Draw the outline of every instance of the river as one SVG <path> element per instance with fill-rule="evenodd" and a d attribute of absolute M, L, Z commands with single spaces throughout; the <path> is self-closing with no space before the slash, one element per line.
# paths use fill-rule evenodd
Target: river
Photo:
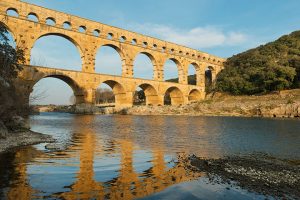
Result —
<path fill-rule="evenodd" d="M 31 130 L 51 135 L 61 143 L 63 150 L 57 151 L 50 151 L 45 149 L 45 144 L 41 144 L 22 148 L 0 155 L 0 199 L 135 199 L 139 198 L 146 199 L 265 199 L 265 196 L 247 191 L 238 187 L 234 187 L 229 190 L 227 184 L 215 184 L 209 181 L 203 173 L 188 173 L 182 164 L 178 160 L 178 156 L 193 154 L 203 157 L 216 158 L 231 155 L 264 154 L 282 159 L 293 159 L 300 160 L 300 120 L 223 117 L 155 116 L 98 115 L 75 115 L 63 113 L 43 113 L 40 115 L 30 116 Z"/>

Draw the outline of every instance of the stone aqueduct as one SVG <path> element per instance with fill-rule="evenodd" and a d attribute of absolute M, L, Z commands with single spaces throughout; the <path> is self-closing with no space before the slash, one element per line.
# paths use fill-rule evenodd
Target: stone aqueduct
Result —
<path fill-rule="evenodd" d="M 20 73 L 17 83 L 19 88 L 24 92 L 25 97 L 28 100 L 35 84 L 40 80 L 47 77 L 52 77 L 60 79 L 67 83 L 73 89 L 76 99 L 76 103 L 95 103 L 95 89 L 102 83 L 108 84 L 112 89 L 115 95 L 116 106 L 124 107 L 133 106 L 133 94 L 138 86 L 144 90 L 146 98 L 146 104 L 159 105 L 164 105 L 164 97 L 166 93 L 170 94 L 172 105 L 186 104 L 190 101 L 203 99 L 205 95 L 205 69 L 210 68 L 212 72 L 212 79 L 214 80 L 218 72 L 222 71 L 224 59 L 203 52 L 133 32 L 78 17 L 27 3 L 16 0 L 1 0 L 0 5 L 0 20 L 12 34 L 16 42 L 16 45 L 24 50 L 26 62 L 24 66 L 24 70 Z M 63 37 L 72 42 L 78 49 L 80 53 L 82 61 L 82 71 L 77 71 L 67 70 L 35 66 L 30 65 L 31 50 L 38 39 L 50 35 L 54 35 Z M 114 48 L 120 55 L 122 62 L 122 76 L 115 76 L 95 73 L 95 59 L 97 51 L 101 46 L 108 46 Z M 136 56 L 141 53 L 146 55 L 151 59 L 153 66 L 153 80 L 133 78 L 133 64 Z M 179 83 L 167 82 L 164 81 L 164 64 L 168 60 L 172 60 L 177 64 Z M 196 85 L 188 85 L 188 67 L 192 64 L 195 68 L 197 81 Z M 13 10 L 18 16 L 12 16 L 7 13 Z M 27 16 L 34 16 L 38 20 L 32 21 Z"/>

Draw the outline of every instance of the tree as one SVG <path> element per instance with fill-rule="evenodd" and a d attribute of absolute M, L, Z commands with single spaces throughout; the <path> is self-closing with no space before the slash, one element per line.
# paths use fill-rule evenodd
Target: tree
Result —
<path fill-rule="evenodd" d="M 228 58 L 224 65 L 224 69 L 217 75 L 216 84 L 216 91 L 228 92 L 235 95 L 245 94 L 252 95 L 250 94 L 263 93 L 278 90 L 297 88 L 300 88 L 300 30 L 287 35 L 283 36 L 277 40 L 269 43 Z"/>
<path fill-rule="evenodd" d="M 96 91 L 95 97 L 96 101 L 96 104 L 110 103 L 114 103 L 115 99 L 114 95 L 112 91 L 106 88 L 102 89 L 104 88 L 98 88 Z"/>
<path fill-rule="evenodd" d="M 9 44 L 8 32 L 4 24 L 0 22 L 0 120 L 5 123 L 10 121 L 13 116 L 18 115 L 25 115 L 28 111 L 27 107 L 22 100 L 22 95 L 15 89 L 14 82 L 17 77 L 18 73 L 22 70 L 22 65 L 25 61 L 23 50 L 18 48 L 15 48 Z"/>

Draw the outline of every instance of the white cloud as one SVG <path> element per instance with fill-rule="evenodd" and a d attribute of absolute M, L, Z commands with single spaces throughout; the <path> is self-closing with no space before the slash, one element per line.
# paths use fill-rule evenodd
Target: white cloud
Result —
<path fill-rule="evenodd" d="M 214 26 L 196 27 L 188 30 L 180 29 L 165 25 L 153 24 L 133 24 L 128 27 L 137 32 L 143 33 L 150 36 L 154 36 L 164 40 L 172 42 L 194 48 L 199 49 L 205 48 L 209 48 L 221 46 L 230 46 L 239 45 L 243 43 L 247 40 L 247 35 L 243 33 L 239 32 L 227 32 L 221 29 Z"/>

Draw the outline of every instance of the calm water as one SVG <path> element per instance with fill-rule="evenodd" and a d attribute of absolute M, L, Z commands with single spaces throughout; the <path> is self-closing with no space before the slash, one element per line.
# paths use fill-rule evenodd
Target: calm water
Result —
<path fill-rule="evenodd" d="M 13 152 L 0 155 L 0 199 L 7 199 L 129 199 L 143 198 L 150 199 L 265 199 L 261 195 L 248 192 L 237 187 L 227 190 L 227 185 L 215 185 L 209 182 L 204 174 L 195 174 L 187 173 L 180 162 L 177 162 L 177 156 L 183 153 L 215 158 L 230 155 L 256 153 L 266 153 L 278 158 L 295 159 L 300 160 L 300 120 L 261 119 L 249 118 L 211 117 L 161 116 L 98 116 L 76 115 L 57 113 L 44 113 L 30 118 L 32 130 L 52 135 L 64 144 L 66 150 L 60 151 L 46 151 L 43 144 L 20 149 Z"/>

